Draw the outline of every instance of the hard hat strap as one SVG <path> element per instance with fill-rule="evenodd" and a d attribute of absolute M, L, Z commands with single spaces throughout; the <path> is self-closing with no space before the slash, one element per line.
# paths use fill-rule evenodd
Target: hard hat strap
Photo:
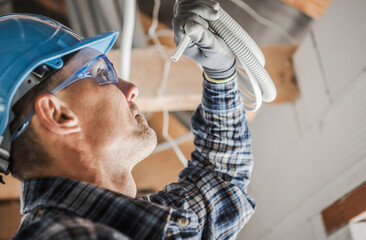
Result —
<path fill-rule="evenodd" d="M 39 78 L 35 73 L 35 72 L 30 73 L 21 84 L 14 96 L 12 100 L 11 106 L 15 106 L 13 105 L 21 98 L 30 90 L 34 87 L 42 82 L 45 78 Z"/>

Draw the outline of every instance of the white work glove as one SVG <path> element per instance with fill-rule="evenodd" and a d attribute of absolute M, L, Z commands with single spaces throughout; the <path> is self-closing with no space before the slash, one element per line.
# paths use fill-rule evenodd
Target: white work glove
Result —
<path fill-rule="evenodd" d="M 235 63 L 235 57 L 233 53 L 221 38 L 215 34 L 209 29 L 209 25 L 207 21 L 213 21 L 219 19 L 219 10 L 220 6 L 218 2 L 211 0 L 176 0 L 174 8 L 173 28 L 175 35 L 175 43 L 179 44 L 185 34 L 192 38 L 192 44 L 187 47 L 183 54 L 202 66 L 207 76 L 216 79 L 225 79 L 230 77 L 236 72 Z"/>

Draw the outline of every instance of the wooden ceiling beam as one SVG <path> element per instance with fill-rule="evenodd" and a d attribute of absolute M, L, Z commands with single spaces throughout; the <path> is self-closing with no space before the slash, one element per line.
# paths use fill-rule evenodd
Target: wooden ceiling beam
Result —
<path fill-rule="evenodd" d="M 307 15 L 313 18 L 318 19 L 320 18 L 328 7 L 332 0 L 280 0 L 298 9 Z"/>
<path fill-rule="evenodd" d="M 139 88 L 140 92 L 139 96 L 136 101 L 142 112 L 153 112 L 162 111 L 164 104 L 169 111 L 193 111 L 200 104 L 202 96 L 202 73 L 198 66 L 192 61 L 186 57 L 182 57 L 178 63 L 172 63 L 166 88 L 162 97 L 158 97 L 158 93 L 161 85 L 162 74 L 165 62 L 155 47 L 141 49 L 133 49 L 132 53 L 131 72 L 131 81 Z M 291 102 L 295 101 L 299 95 L 299 89 L 296 83 L 295 73 L 292 62 L 292 56 L 298 46 L 293 45 L 286 45 L 282 46 L 269 46 L 261 47 L 266 58 L 267 64 L 266 68 L 273 80 L 277 88 L 278 96 L 273 103 Z M 119 72 L 120 58 L 120 50 L 111 50 L 108 56 L 115 65 L 117 72 Z M 165 48 L 169 57 L 173 53 L 174 48 Z"/>
<path fill-rule="evenodd" d="M 330 234 L 340 228 L 346 224 L 353 222 L 365 221 L 366 211 L 366 181 L 364 183 L 352 191 L 342 198 L 338 200 L 328 207 L 322 211 L 322 217 L 325 229 L 328 234 Z"/>

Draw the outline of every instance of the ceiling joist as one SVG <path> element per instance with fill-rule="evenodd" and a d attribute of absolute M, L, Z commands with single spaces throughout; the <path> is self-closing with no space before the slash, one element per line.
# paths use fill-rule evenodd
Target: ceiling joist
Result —
<path fill-rule="evenodd" d="M 192 61 L 186 57 L 182 57 L 178 63 L 171 63 L 171 68 L 169 73 L 167 85 L 162 97 L 158 95 L 161 84 L 163 70 L 165 61 L 161 56 L 155 47 L 140 49 L 133 49 L 132 53 L 131 72 L 131 81 L 139 88 L 140 92 L 139 96 L 136 101 L 142 112 L 153 112 L 162 111 L 164 105 L 170 111 L 193 111 L 200 104 L 202 96 L 202 73 L 198 66 Z M 279 46 L 266 46 L 261 48 L 266 58 L 267 64 L 266 68 L 273 80 L 277 88 L 278 95 L 274 103 L 289 102 L 295 101 L 299 95 L 299 89 L 296 83 L 295 75 L 292 62 L 292 56 L 298 46 L 292 45 L 283 45 Z M 116 67 L 119 72 L 120 58 L 120 51 L 118 50 L 111 50 L 108 56 Z M 174 48 L 165 48 L 169 57 L 173 53 Z"/>
<path fill-rule="evenodd" d="M 284 2 L 298 9 L 307 15 L 313 18 L 318 19 L 320 18 L 328 7 L 332 0 L 281 0 Z"/>

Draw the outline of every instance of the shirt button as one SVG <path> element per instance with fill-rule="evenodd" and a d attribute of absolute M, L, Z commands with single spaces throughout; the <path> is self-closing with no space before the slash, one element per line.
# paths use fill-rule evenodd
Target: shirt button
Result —
<path fill-rule="evenodd" d="M 189 220 L 187 218 L 183 217 L 181 218 L 179 218 L 177 222 L 179 227 L 184 227 L 188 225 L 189 224 Z"/>

